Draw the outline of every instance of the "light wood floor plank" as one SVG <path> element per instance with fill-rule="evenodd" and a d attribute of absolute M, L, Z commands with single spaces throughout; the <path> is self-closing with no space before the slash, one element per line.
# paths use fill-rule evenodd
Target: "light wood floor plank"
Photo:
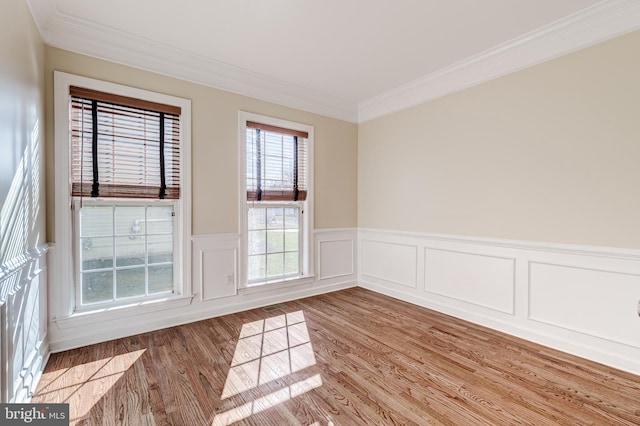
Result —
<path fill-rule="evenodd" d="M 85 425 L 312 425 L 624 425 L 640 425 L 640 377 L 359 288 L 355 288 L 286 303 L 284 307 L 269 312 L 258 309 L 135 336 L 52 355 L 33 399 L 34 403 L 69 402 L 72 424 Z"/>

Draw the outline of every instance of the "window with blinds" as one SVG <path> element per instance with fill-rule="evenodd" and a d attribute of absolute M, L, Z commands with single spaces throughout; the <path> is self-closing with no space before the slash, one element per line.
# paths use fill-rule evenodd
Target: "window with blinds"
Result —
<path fill-rule="evenodd" d="M 308 133 L 294 130 L 247 121 L 246 126 L 246 171 L 247 201 L 304 201 L 307 196 L 307 143 Z"/>
<path fill-rule="evenodd" d="M 71 86 L 70 91 L 71 177 L 72 195 L 80 197 L 158 199 L 180 199 L 180 107 L 162 104 Z"/>

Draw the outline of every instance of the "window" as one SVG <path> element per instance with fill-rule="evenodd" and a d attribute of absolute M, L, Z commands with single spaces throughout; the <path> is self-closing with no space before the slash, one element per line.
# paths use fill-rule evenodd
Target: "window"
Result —
<path fill-rule="evenodd" d="M 310 183 L 311 157 L 312 127 L 248 113 L 241 113 L 241 133 L 240 140 L 242 165 L 241 169 L 242 193 L 243 252 L 245 277 L 242 281 L 247 286 L 286 281 L 312 276 L 311 257 L 312 214 L 311 209 L 312 192 Z"/>
<path fill-rule="evenodd" d="M 63 294 L 57 307 L 62 311 L 61 318 L 79 311 L 87 312 L 112 306 L 139 306 L 140 302 L 174 299 L 190 293 L 189 275 L 190 265 L 190 187 L 185 168 L 190 162 L 189 127 L 190 103 L 186 100 L 57 72 L 55 76 L 56 112 L 56 221 L 57 246 L 60 250 L 74 253 L 67 270 L 64 260 L 59 275 L 62 283 L 71 283 L 68 289 L 59 288 Z M 63 119 L 68 124 L 61 130 Z"/>
<path fill-rule="evenodd" d="M 70 90 L 71 188 L 75 211 L 76 279 L 76 307 L 117 302 L 177 292 L 173 266 L 177 252 L 173 247 L 174 219 L 178 206 L 176 202 L 180 197 L 180 108 L 135 99 L 72 86 Z M 84 197 L 103 200 L 99 202 L 84 203 Z M 149 204 L 149 200 L 162 200 L 155 204 Z"/>

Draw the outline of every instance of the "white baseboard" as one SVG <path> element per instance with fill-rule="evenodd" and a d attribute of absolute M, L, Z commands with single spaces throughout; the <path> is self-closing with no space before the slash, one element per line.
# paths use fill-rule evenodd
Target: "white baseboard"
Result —
<path fill-rule="evenodd" d="M 640 318 L 638 314 L 640 295 L 640 251 L 634 250 L 497 240 L 366 229 L 360 229 L 358 236 L 360 249 L 358 282 L 362 287 L 576 355 L 640 375 Z"/>
<path fill-rule="evenodd" d="M 66 326 L 67 320 L 50 322 L 50 347 L 52 352 L 58 352 L 110 340 L 215 317 L 353 287 L 357 285 L 356 253 L 357 231 L 352 228 L 315 231 L 316 255 L 316 275 L 310 282 L 281 286 L 265 286 L 258 291 L 242 292 L 237 289 L 239 243 L 240 235 L 232 234 L 199 235 L 193 238 L 193 260 L 192 279 L 193 297 L 189 305 L 142 312 L 138 315 L 119 318 L 117 311 L 110 317 L 100 312 L 100 321 L 93 321 L 88 317 L 86 325 L 73 320 L 73 327 Z"/>
<path fill-rule="evenodd" d="M 540 243 L 366 229 L 348 229 L 316 231 L 316 275 L 313 282 L 285 287 L 267 288 L 259 292 L 238 292 L 234 282 L 230 291 L 226 277 L 232 273 L 237 276 L 238 236 L 229 234 L 194 237 L 194 298 L 189 306 L 137 315 L 135 323 L 129 318 L 107 320 L 98 327 L 91 325 L 62 329 L 52 325 L 49 331 L 50 350 L 56 352 L 100 342 L 343 289 L 358 285 L 371 290 L 636 374 L 640 374 L 640 320 L 638 313 L 640 294 L 640 251 L 612 248 Z"/>

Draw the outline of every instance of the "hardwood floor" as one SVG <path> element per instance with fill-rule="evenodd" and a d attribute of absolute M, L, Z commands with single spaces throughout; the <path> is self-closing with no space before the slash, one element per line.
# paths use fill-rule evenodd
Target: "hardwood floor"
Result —
<path fill-rule="evenodd" d="M 32 403 L 69 402 L 72 424 L 216 425 L 233 424 L 276 425 L 392 425 L 396 424 L 493 425 L 640 425 L 640 377 L 579 358 L 359 288 L 355 288 L 292 302 L 269 312 L 259 309 L 121 339 L 52 355 Z"/>

